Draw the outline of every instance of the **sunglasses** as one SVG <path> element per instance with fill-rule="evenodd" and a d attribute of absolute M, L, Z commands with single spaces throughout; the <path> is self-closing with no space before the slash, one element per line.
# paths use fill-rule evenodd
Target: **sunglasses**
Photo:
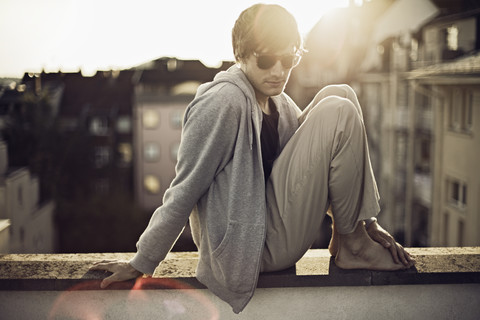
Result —
<path fill-rule="evenodd" d="M 276 63 L 279 59 L 284 68 L 292 68 L 298 65 L 301 59 L 301 54 L 298 53 L 279 56 L 275 55 L 267 54 L 259 54 L 255 52 L 253 54 L 257 60 L 257 65 L 260 69 L 264 69 L 264 70 L 272 68 Z"/>

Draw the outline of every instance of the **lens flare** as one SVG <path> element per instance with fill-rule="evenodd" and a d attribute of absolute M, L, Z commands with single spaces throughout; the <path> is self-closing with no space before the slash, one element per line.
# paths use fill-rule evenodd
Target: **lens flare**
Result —
<path fill-rule="evenodd" d="M 171 278 L 162 278 L 140 277 L 132 285 L 131 281 L 116 283 L 112 286 L 112 290 L 99 290 L 100 280 L 84 282 L 76 285 L 62 293 L 55 301 L 50 311 L 48 319 L 56 319 L 60 318 L 93 320 L 120 317 L 129 319 L 142 318 L 154 318 L 171 319 L 179 317 L 183 319 L 205 319 L 214 320 L 219 319 L 219 313 L 217 308 L 203 291 L 181 281 Z"/>

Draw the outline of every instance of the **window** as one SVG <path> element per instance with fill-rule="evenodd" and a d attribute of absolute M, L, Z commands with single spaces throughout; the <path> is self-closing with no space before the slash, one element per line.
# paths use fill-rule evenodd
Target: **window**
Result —
<path fill-rule="evenodd" d="M 172 128 L 176 129 L 180 129 L 182 128 L 183 118 L 183 110 L 177 110 L 179 109 L 175 110 L 171 113 L 171 124 Z"/>
<path fill-rule="evenodd" d="M 468 89 L 464 89 L 457 87 L 452 90 L 449 108 L 449 122 L 448 120 L 450 130 L 455 132 L 469 134 L 472 132 L 473 126 L 473 106 L 475 102 L 475 97 L 473 91 Z"/>
<path fill-rule="evenodd" d="M 458 26 L 453 25 L 452 26 L 447 28 L 447 48 L 450 50 L 454 51 L 458 50 L 458 37 L 459 31 L 457 27 Z"/>
<path fill-rule="evenodd" d="M 129 143 L 119 143 L 117 149 L 119 157 L 119 165 L 122 166 L 128 166 L 132 161 L 133 156 L 132 145 Z"/>
<path fill-rule="evenodd" d="M 146 175 L 144 178 L 144 187 L 147 192 L 154 194 L 158 194 L 160 191 L 160 187 L 161 185 L 159 180 L 156 176 L 152 175 Z"/>
<path fill-rule="evenodd" d="M 460 201 L 460 186 L 458 182 L 452 182 L 451 185 L 451 199 L 456 202 Z"/>
<path fill-rule="evenodd" d="M 97 169 L 100 168 L 105 167 L 110 161 L 110 157 L 111 153 L 109 147 L 105 146 L 98 146 L 94 148 L 94 165 Z"/>
<path fill-rule="evenodd" d="M 447 198 L 448 204 L 457 208 L 465 209 L 467 202 L 467 185 L 461 181 L 451 178 L 447 180 L 447 193 L 448 191 Z"/>
<path fill-rule="evenodd" d="M 99 178 L 101 179 L 96 179 L 94 183 L 94 189 L 97 194 L 106 194 L 108 193 L 110 189 L 110 185 L 109 180 L 104 178 Z"/>
<path fill-rule="evenodd" d="M 159 159 L 160 155 L 160 149 L 157 143 L 153 142 L 148 142 L 145 144 L 144 151 L 144 156 L 146 161 L 156 161 Z"/>
<path fill-rule="evenodd" d="M 158 112 L 154 110 L 150 109 L 145 109 L 143 113 L 143 124 L 146 129 L 154 129 L 159 125 L 160 119 Z"/>
<path fill-rule="evenodd" d="M 416 61 L 418 60 L 419 52 L 419 44 L 417 39 L 413 38 L 411 39 L 410 54 L 410 58 L 412 61 Z"/>
<path fill-rule="evenodd" d="M 460 123 L 459 114 L 460 107 L 463 103 L 462 98 L 463 98 L 462 94 L 461 89 L 457 88 L 455 88 L 452 93 L 451 101 L 450 106 L 450 129 L 458 131 L 460 127 Z"/>
<path fill-rule="evenodd" d="M 105 117 L 100 116 L 96 116 L 91 118 L 89 126 L 89 130 L 92 135 L 98 135 L 102 136 L 108 134 L 108 119 Z"/>
<path fill-rule="evenodd" d="M 122 133 L 127 134 L 131 132 L 131 118 L 128 116 L 121 116 L 117 118 L 116 128 L 118 133 Z"/>
<path fill-rule="evenodd" d="M 175 59 L 169 59 L 167 62 L 167 69 L 169 72 L 173 72 L 176 71 L 176 70 L 178 66 L 177 60 Z"/>
<path fill-rule="evenodd" d="M 418 134 L 417 139 L 415 139 L 415 168 L 417 172 L 423 172 L 427 173 L 430 172 L 431 150 L 431 139 L 429 135 Z"/>
<path fill-rule="evenodd" d="M 465 104 L 463 108 L 462 109 L 462 115 L 461 119 L 462 127 L 464 131 L 471 132 L 473 125 L 473 113 L 474 95 L 472 91 L 467 91 L 465 97 Z"/>
<path fill-rule="evenodd" d="M 157 143 L 153 142 L 146 142 L 144 148 L 144 155 L 145 161 L 152 162 L 158 161 L 160 157 L 160 149 Z"/>
<path fill-rule="evenodd" d="M 476 42 L 478 35 L 477 22 L 478 18 L 473 15 L 471 17 L 457 20 L 453 23 L 444 26 L 445 39 L 443 45 L 447 51 L 454 54 L 446 55 L 446 58 L 454 58 L 459 56 L 464 53 L 469 53 L 474 51 L 478 48 Z"/>

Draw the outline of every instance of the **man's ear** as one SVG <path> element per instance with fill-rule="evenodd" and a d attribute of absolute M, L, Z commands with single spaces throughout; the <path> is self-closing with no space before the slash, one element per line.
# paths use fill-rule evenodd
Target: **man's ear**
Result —
<path fill-rule="evenodd" d="M 244 68 L 245 64 L 243 59 L 240 59 L 236 61 L 236 65 L 242 70 L 244 70 Z"/>

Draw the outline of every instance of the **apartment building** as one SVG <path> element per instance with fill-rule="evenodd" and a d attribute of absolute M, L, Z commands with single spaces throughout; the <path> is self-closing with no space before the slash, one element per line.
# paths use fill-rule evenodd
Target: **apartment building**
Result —
<path fill-rule="evenodd" d="M 430 231 L 430 240 L 432 245 L 453 246 L 474 246 L 480 244 L 480 236 L 477 231 L 480 226 L 480 203 L 478 195 L 480 194 L 480 176 L 476 168 L 480 162 L 480 53 L 474 53 L 450 62 L 443 62 L 413 71 L 409 81 L 414 89 L 424 95 L 430 97 L 432 112 L 434 116 L 432 151 L 433 163 L 432 178 L 434 182 L 432 190 L 432 208 Z M 425 31 L 435 30 L 440 32 L 446 28 L 454 28 L 464 20 L 449 20 L 447 24 L 435 24 Z"/>
<path fill-rule="evenodd" d="M 384 205 L 381 216 L 387 226 L 408 245 L 421 246 L 451 246 L 478 245 L 480 241 L 476 231 L 479 226 L 480 206 L 475 196 L 479 192 L 480 175 L 475 174 L 475 166 L 480 160 L 480 145 L 476 133 L 479 119 L 478 115 L 480 74 L 478 20 L 479 10 L 474 7 L 444 7 L 450 3 L 433 2 L 441 7 L 437 15 L 426 21 L 416 30 L 405 29 L 401 32 L 391 36 L 376 45 L 381 49 L 380 64 L 357 78 L 362 105 L 366 108 L 366 124 L 369 131 L 376 133 L 369 136 L 373 147 L 374 159 L 381 159 L 377 172 Z"/>
<path fill-rule="evenodd" d="M 188 105 L 192 101 L 198 87 L 201 83 L 213 80 L 215 74 L 231 66 L 233 62 L 225 62 L 217 68 L 208 67 L 198 60 L 182 60 L 167 57 L 155 60 L 145 65 L 136 68 L 134 87 L 134 102 L 135 170 L 135 192 L 136 200 L 141 207 L 147 210 L 152 211 L 162 204 L 163 195 L 175 176 L 175 167 L 177 159 L 177 153 L 180 143 L 184 111 Z"/>
<path fill-rule="evenodd" d="M 39 182 L 37 178 L 31 176 L 28 168 L 23 167 L 19 168 L 8 168 L 7 155 L 7 147 L 5 143 L 0 140 L 0 244 L 0 252 L 7 253 L 51 253 L 55 252 L 56 246 L 55 247 L 56 236 L 54 222 L 54 212 L 55 206 L 52 201 L 40 203 L 39 198 Z"/>
<path fill-rule="evenodd" d="M 177 152 L 180 144 L 183 115 L 188 104 L 194 98 L 191 94 L 176 96 L 147 96 L 137 88 L 136 93 L 135 117 L 136 121 L 135 132 L 136 145 L 135 160 L 136 167 L 135 172 L 136 197 L 137 201 L 144 209 L 152 211 L 162 204 L 163 195 L 175 176 L 175 167 L 177 159 Z"/>
<path fill-rule="evenodd" d="M 470 1 L 418 0 L 371 0 L 358 7 L 345 8 L 323 17 L 309 34 L 306 43 L 308 51 L 299 67 L 294 70 L 287 91 L 301 107 L 305 106 L 319 89 L 331 83 L 348 83 L 354 88 L 362 105 L 372 164 L 381 196 L 381 210 L 378 220 L 402 243 L 408 246 L 478 245 L 480 240 L 474 231 L 479 228 L 480 205 L 476 202 L 480 175 L 475 174 L 475 164 L 480 162 L 477 136 L 479 60 L 480 6 Z M 337 30 L 333 37 L 329 30 Z"/>

